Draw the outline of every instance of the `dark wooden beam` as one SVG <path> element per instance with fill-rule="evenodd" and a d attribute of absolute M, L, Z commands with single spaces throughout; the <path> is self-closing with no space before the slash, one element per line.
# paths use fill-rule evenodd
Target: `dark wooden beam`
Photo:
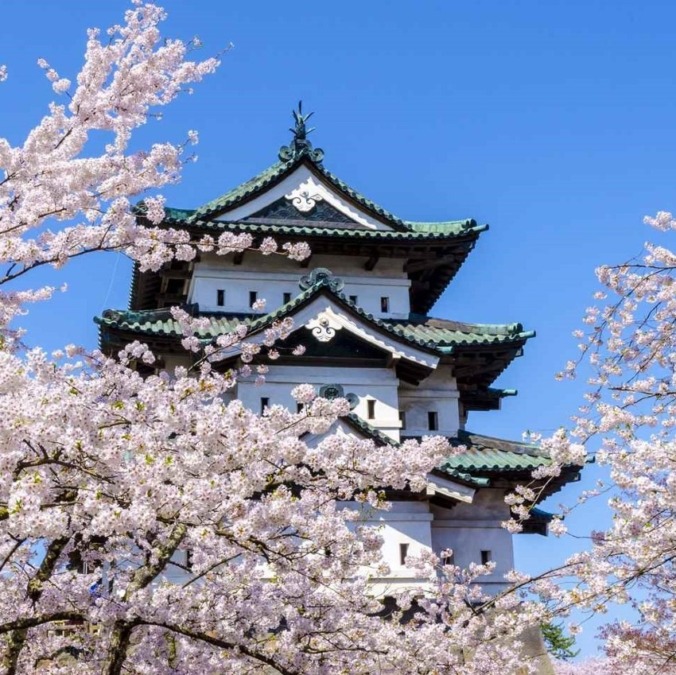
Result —
<path fill-rule="evenodd" d="M 379 260 L 379 254 L 376 252 L 369 257 L 364 266 L 365 270 L 372 271 L 375 267 Z"/>
<path fill-rule="evenodd" d="M 452 254 L 446 256 L 424 260 L 411 261 L 405 265 L 405 271 L 408 273 L 412 273 L 432 269 L 444 265 L 449 265 L 453 266 L 459 264 L 456 255 Z"/>

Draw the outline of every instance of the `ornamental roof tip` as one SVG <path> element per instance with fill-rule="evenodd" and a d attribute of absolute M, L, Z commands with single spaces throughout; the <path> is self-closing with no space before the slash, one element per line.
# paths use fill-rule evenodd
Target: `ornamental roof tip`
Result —
<path fill-rule="evenodd" d="M 312 144 L 306 136 L 316 128 L 308 128 L 307 123 L 314 113 L 303 114 L 302 109 L 302 99 L 298 104 L 298 109 L 291 112 L 295 123 L 294 127 L 289 129 L 293 135 L 291 142 L 288 146 L 281 146 L 278 156 L 283 163 L 293 162 L 306 154 L 313 162 L 320 164 L 324 156 L 324 151 L 320 148 L 313 148 Z"/>
<path fill-rule="evenodd" d="M 326 268 L 315 268 L 307 275 L 302 276 L 299 281 L 299 287 L 303 290 L 307 290 L 315 286 L 328 286 L 333 292 L 338 293 L 344 289 L 344 282 L 341 278 L 334 276 L 332 272 Z"/>

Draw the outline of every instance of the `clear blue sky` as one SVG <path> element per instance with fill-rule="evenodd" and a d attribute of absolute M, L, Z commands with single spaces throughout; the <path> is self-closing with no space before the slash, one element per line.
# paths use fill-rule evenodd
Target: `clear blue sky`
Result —
<path fill-rule="evenodd" d="M 580 400 L 581 383 L 556 384 L 552 374 L 577 352 L 572 334 L 595 287 L 593 268 L 602 262 L 618 262 L 638 254 L 651 232 L 641 222 L 644 214 L 675 208 L 673 164 L 676 153 L 674 99 L 676 3 L 666 0 L 525 0 L 320 2 L 169 0 L 166 35 L 201 38 L 205 57 L 234 42 L 218 73 L 142 132 L 142 140 L 183 140 L 188 129 L 200 130 L 199 162 L 187 168 L 182 183 L 165 191 L 170 206 L 195 207 L 275 162 L 278 147 L 289 140 L 290 112 L 300 98 L 315 113 L 313 141 L 326 151 L 325 166 L 401 218 L 435 220 L 472 217 L 491 226 L 432 313 L 441 317 L 488 323 L 520 321 L 539 335 L 497 384 L 520 389 L 518 398 L 506 400 L 502 412 L 472 414 L 471 430 L 516 439 L 525 428 L 546 433 L 567 422 Z M 4 136 L 17 143 L 45 111 L 52 92 L 34 61 L 43 56 L 65 76 L 74 76 L 84 49 L 86 27 L 113 24 L 127 6 L 124 2 L 5 0 L 0 28 L 0 62 L 9 65 L 10 78 L 0 89 Z M 68 271 L 69 293 L 29 316 L 30 341 L 52 348 L 71 341 L 95 346 L 96 332 L 91 317 L 106 307 L 126 307 L 130 265 L 109 255 L 75 265 Z M 521 536 L 517 546 L 518 563 L 532 571 L 561 559 L 577 542 Z M 572 530 L 584 535 L 594 517 L 599 528 L 605 515 L 598 509 L 592 518 L 570 518 Z M 579 486 L 573 486 L 547 504 L 574 500 Z M 593 629 L 579 641 L 589 652 Z M 588 486 L 598 471 L 592 467 L 583 483 Z"/>

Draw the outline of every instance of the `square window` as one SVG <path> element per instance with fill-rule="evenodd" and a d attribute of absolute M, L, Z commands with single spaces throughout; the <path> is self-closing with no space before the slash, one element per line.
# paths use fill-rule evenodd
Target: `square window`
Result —
<path fill-rule="evenodd" d="M 221 306 L 220 307 L 224 306 L 225 302 L 225 290 L 223 289 L 218 289 L 217 292 L 217 306 Z"/>
<path fill-rule="evenodd" d="M 492 554 L 490 550 L 481 550 L 481 564 L 484 565 L 492 561 Z"/>
<path fill-rule="evenodd" d="M 354 304 L 357 304 L 358 300 L 358 296 L 356 295 L 350 295 L 349 298 L 350 302 Z"/>
<path fill-rule="evenodd" d="M 291 300 L 291 293 L 289 292 L 284 292 L 283 295 L 283 304 L 286 304 L 290 302 Z"/>
<path fill-rule="evenodd" d="M 430 431 L 434 431 L 438 430 L 438 413 L 435 411 L 428 411 L 428 428 Z"/>

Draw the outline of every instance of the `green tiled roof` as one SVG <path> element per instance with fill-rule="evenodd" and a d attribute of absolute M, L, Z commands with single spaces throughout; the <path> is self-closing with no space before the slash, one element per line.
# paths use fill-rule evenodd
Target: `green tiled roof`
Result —
<path fill-rule="evenodd" d="M 468 223 L 473 222 L 472 219 L 466 219 L 462 220 L 447 221 L 435 222 L 426 222 L 404 221 L 408 229 L 414 232 L 428 234 L 455 233 L 460 230 L 466 229 Z"/>
<path fill-rule="evenodd" d="M 166 207 L 164 208 L 166 219 L 172 221 L 183 221 L 187 220 L 191 218 L 196 211 L 193 209 L 182 209 L 170 207 Z"/>
<path fill-rule="evenodd" d="M 94 321 L 101 326 L 134 332 L 140 334 L 152 336 L 182 337 L 182 332 L 179 323 L 173 319 L 168 309 L 134 311 L 130 310 L 105 310 L 101 317 L 94 317 Z M 208 339 L 232 332 L 239 324 L 251 325 L 252 321 L 250 315 L 212 315 L 210 319 L 210 325 L 205 329 L 200 329 L 197 333 L 198 337 Z"/>
<path fill-rule="evenodd" d="M 468 449 L 461 454 L 448 457 L 440 466 L 441 470 L 477 472 L 518 472 L 531 471 L 540 466 L 552 464 L 550 458 L 535 446 L 476 434 L 461 429 L 455 438 L 449 439 L 453 446 L 464 446 Z"/>
<path fill-rule="evenodd" d="M 239 230 L 260 232 L 298 234 L 321 234 L 331 236 L 348 232 L 351 237 L 368 237 L 400 234 L 407 238 L 427 239 L 430 235 L 441 238 L 485 230 L 487 226 L 478 227 L 475 221 L 470 219 L 441 222 L 426 222 L 404 221 L 355 190 L 324 167 L 320 161 L 314 161 L 308 152 L 290 161 L 278 161 L 260 173 L 217 198 L 206 203 L 195 209 L 186 209 L 166 208 L 167 222 L 214 228 L 231 229 L 234 225 Z M 304 162 L 312 171 L 323 177 L 336 189 L 392 227 L 393 231 L 389 232 L 366 230 L 359 231 L 352 228 L 330 228 L 307 226 L 266 225 L 258 223 L 214 223 L 212 219 L 263 192 L 268 188 L 291 173 Z"/>
<path fill-rule="evenodd" d="M 535 331 L 525 331 L 520 323 L 506 324 L 472 324 L 447 320 L 437 319 L 421 315 L 411 314 L 408 320 L 393 319 L 384 321 L 395 330 L 425 342 L 433 343 L 437 347 L 450 347 L 459 345 L 496 344 L 518 340 L 524 340 L 534 336 Z"/>
<path fill-rule="evenodd" d="M 297 166 L 297 162 L 277 162 L 260 173 L 217 198 L 206 203 L 195 210 L 191 215 L 192 220 L 203 218 L 208 218 L 212 215 L 234 206 L 248 197 L 259 192 L 286 173 L 293 166 Z"/>
<path fill-rule="evenodd" d="M 472 345 L 492 345 L 522 341 L 533 336 L 534 332 L 524 332 L 521 324 L 495 325 L 468 324 L 425 317 L 414 315 L 410 321 L 378 319 L 361 309 L 345 295 L 332 289 L 333 277 L 324 277 L 274 312 L 263 315 L 241 314 L 211 314 L 209 327 L 199 331 L 198 337 L 208 340 L 233 331 L 238 324 L 244 323 L 252 334 L 289 315 L 297 308 L 307 303 L 320 292 L 325 292 L 371 324 L 419 348 L 447 353 L 457 346 Z M 146 335 L 177 337 L 182 335 L 180 327 L 167 309 L 156 310 L 126 311 L 106 310 L 101 317 L 96 317 L 95 321 L 103 327 L 114 328 Z"/>
<path fill-rule="evenodd" d="M 478 234 L 488 229 L 488 225 L 479 225 L 472 219 L 437 224 L 439 228 L 419 229 L 408 229 L 401 231 L 389 230 L 356 229 L 344 227 L 317 227 L 309 223 L 305 225 L 291 225 L 258 223 L 242 221 L 232 222 L 213 220 L 196 216 L 197 211 L 184 209 L 165 208 L 167 225 L 186 225 L 202 230 L 214 232 L 233 231 L 257 234 L 333 237 L 345 237 L 353 240 L 418 241 L 442 240 L 451 237 L 458 237 Z"/>
<path fill-rule="evenodd" d="M 401 443 L 394 440 L 390 437 L 355 414 L 351 413 L 346 416 L 345 420 L 354 428 L 375 441 L 380 444 L 385 445 L 399 446 Z M 445 469 L 444 473 L 464 482 L 479 487 L 484 487 L 489 484 L 489 480 L 481 477 L 476 477 L 462 470 L 450 469 Z"/>
<path fill-rule="evenodd" d="M 193 220 L 209 218 L 231 208 L 263 191 L 269 186 L 290 173 L 303 163 L 309 165 L 311 169 L 326 178 L 333 186 L 359 204 L 395 228 L 406 231 L 407 227 L 403 221 L 361 194 L 323 167 L 321 163 L 312 160 L 307 154 L 303 154 L 297 159 L 287 162 L 277 162 L 252 178 L 217 198 L 199 207 L 192 216 Z"/>
<path fill-rule="evenodd" d="M 397 446 L 400 444 L 389 436 L 367 422 L 354 413 L 349 413 L 344 419 L 354 428 L 360 431 L 377 442 L 383 445 L 388 445 Z"/>
<path fill-rule="evenodd" d="M 457 436 L 448 440 L 455 447 L 462 445 L 468 448 L 466 452 L 448 458 L 441 463 L 437 470 L 449 476 L 483 488 L 489 484 L 489 479 L 475 474 L 498 472 L 502 473 L 531 471 L 540 466 L 550 464 L 551 460 L 535 446 L 502 439 L 484 436 L 461 430 Z M 346 418 L 352 426 L 380 444 L 399 445 L 398 443 L 356 415 L 352 413 Z"/>

